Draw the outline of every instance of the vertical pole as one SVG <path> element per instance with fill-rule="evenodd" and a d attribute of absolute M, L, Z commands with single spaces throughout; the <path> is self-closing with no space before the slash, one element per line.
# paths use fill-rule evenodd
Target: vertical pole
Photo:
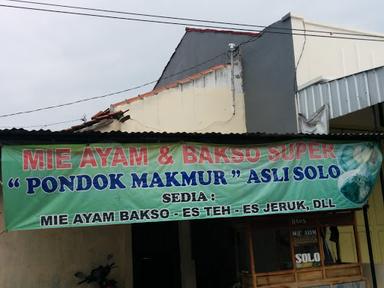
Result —
<path fill-rule="evenodd" d="M 247 223 L 248 248 L 249 252 L 251 276 L 252 278 L 252 288 L 257 288 L 256 275 L 254 257 L 254 249 L 253 244 L 252 233 L 251 224 L 249 223 Z"/>
<path fill-rule="evenodd" d="M 231 83 L 232 101 L 233 114 L 234 116 L 236 112 L 235 95 L 235 88 L 234 69 L 234 53 L 236 48 L 236 44 L 233 43 L 229 43 L 230 58 L 231 70 Z"/>
<path fill-rule="evenodd" d="M 377 116 L 376 106 L 372 106 L 372 110 L 374 121 L 374 132 L 379 132 L 380 122 L 381 122 L 380 120 L 383 116 L 382 110 L 380 106 L 378 106 L 379 108 L 379 119 Z M 382 166 L 380 168 L 380 183 L 383 200 L 384 202 L 384 172 Z M 380 150 L 382 150 L 382 145 L 380 137 L 378 137 L 378 139 Z"/>
<path fill-rule="evenodd" d="M 356 212 L 353 212 L 353 229 L 355 241 L 355 247 L 357 256 L 357 260 L 360 266 L 360 271 L 361 275 L 363 274 L 362 261 L 361 252 L 361 248 L 360 241 L 357 229 Z"/>
<path fill-rule="evenodd" d="M 326 278 L 325 261 L 324 245 L 325 245 L 325 235 L 324 236 L 324 237 L 321 237 L 321 232 L 322 227 L 317 227 L 316 230 L 317 234 L 317 238 L 319 247 L 320 257 L 322 270 L 322 278 L 324 279 Z M 318 223 L 318 220 L 315 222 Z M 324 235 L 325 233 L 324 231 Z"/>
<path fill-rule="evenodd" d="M 375 264 L 373 254 L 371 239 L 369 226 L 368 215 L 368 205 L 365 205 L 363 208 L 364 219 L 366 236 L 369 255 L 370 267 L 371 271 L 372 281 L 373 288 L 377 288 L 377 281 L 376 277 Z"/>

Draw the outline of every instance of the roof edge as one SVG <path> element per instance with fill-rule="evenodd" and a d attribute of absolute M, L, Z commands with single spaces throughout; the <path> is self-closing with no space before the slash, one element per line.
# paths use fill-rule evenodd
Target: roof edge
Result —
<path fill-rule="evenodd" d="M 348 78 L 352 76 L 355 76 L 360 74 L 367 73 L 372 71 L 384 69 L 384 65 L 380 65 L 372 68 L 362 70 L 357 72 L 344 75 L 336 78 L 332 78 L 329 76 L 321 75 L 303 84 L 298 87 L 299 88 L 296 93 L 298 93 L 311 87 L 320 84 L 329 83 L 334 81 L 338 81 L 342 79 Z"/>
<path fill-rule="evenodd" d="M 242 35 L 254 37 L 258 36 L 261 33 L 257 32 L 252 32 L 242 31 L 230 30 L 212 29 L 205 29 L 190 27 L 186 27 L 185 30 L 187 33 L 190 32 L 209 33 L 224 33 L 236 35 Z"/>
<path fill-rule="evenodd" d="M 276 141 L 281 141 L 299 139 L 338 140 L 350 140 L 359 141 L 363 140 L 378 141 L 384 138 L 384 133 L 379 132 L 349 133 L 313 134 L 290 133 L 286 134 L 262 133 L 230 133 L 226 134 L 216 133 L 173 133 L 141 132 L 129 132 L 113 131 L 109 132 L 87 131 L 82 132 L 62 131 L 36 130 L 30 131 L 23 129 L 8 129 L 4 130 L 0 130 L 0 145 L 21 145 L 44 144 L 54 144 L 117 143 L 180 143 L 189 142 L 225 144 L 247 144 L 270 143 Z"/>
<path fill-rule="evenodd" d="M 159 88 L 159 82 L 162 78 L 167 68 L 170 64 L 176 53 L 179 48 L 184 40 L 186 36 L 189 32 L 198 32 L 205 33 L 203 32 L 223 33 L 237 35 L 242 35 L 246 36 L 255 37 L 259 36 L 260 33 L 254 32 L 239 31 L 231 30 L 210 29 L 202 29 L 191 27 L 185 27 L 185 32 L 168 61 L 163 70 L 154 87 L 154 89 L 155 89 Z"/>
<path fill-rule="evenodd" d="M 154 87 L 154 89 L 157 89 L 159 84 L 159 82 L 162 78 L 164 74 L 171 62 L 176 53 L 176 52 L 181 45 L 181 44 L 184 40 L 187 34 L 187 32 L 186 31 L 180 40 L 174 51 L 168 61 L 161 73 L 161 74 L 156 83 Z"/>
<path fill-rule="evenodd" d="M 219 64 L 200 72 L 193 74 L 183 79 L 170 83 L 143 94 L 139 94 L 138 96 L 131 98 L 115 103 L 111 104 L 111 108 L 116 108 L 118 106 L 131 103 L 142 99 L 147 97 L 154 96 L 165 90 L 169 89 L 174 88 L 181 84 L 185 84 L 192 81 L 200 78 L 207 74 L 224 68 L 228 66 L 228 64 Z"/>

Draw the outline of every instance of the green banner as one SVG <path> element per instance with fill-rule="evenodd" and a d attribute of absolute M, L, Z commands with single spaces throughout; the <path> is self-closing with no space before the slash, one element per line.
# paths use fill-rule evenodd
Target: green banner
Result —
<path fill-rule="evenodd" d="M 379 147 L 372 142 L 348 143 L 319 142 L 312 140 L 298 140 L 257 145 L 219 145 L 199 143 L 149 144 L 112 144 L 17 146 L 3 146 L 2 151 L 2 168 L 6 230 L 13 230 L 117 224 L 162 221 L 249 216 L 360 208 L 366 201 L 374 185 L 381 166 L 382 157 Z"/>

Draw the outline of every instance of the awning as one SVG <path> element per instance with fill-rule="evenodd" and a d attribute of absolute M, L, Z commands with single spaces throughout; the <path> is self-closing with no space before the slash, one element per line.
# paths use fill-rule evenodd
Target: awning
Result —
<path fill-rule="evenodd" d="M 352 112 L 372 106 L 379 103 L 384 102 L 384 67 L 377 68 L 354 74 L 346 77 L 323 83 L 319 83 L 311 85 L 297 92 L 296 97 L 298 112 L 304 115 L 308 118 L 322 107 L 323 105 L 328 104 L 330 109 L 330 119 L 345 115 Z"/>

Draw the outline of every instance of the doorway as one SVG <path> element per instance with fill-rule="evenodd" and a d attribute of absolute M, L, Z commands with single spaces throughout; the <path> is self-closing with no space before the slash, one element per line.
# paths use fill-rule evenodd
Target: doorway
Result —
<path fill-rule="evenodd" d="M 134 288 L 141 288 L 164 287 L 171 288 L 181 288 L 180 273 L 180 264 L 178 226 L 177 222 L 163 222 L 161 223 L 152 223 L 136 224 L 132 225 L 133 268 Z"/>
<path fill-rule="evenodd" d="M 230 221 L 225 221 L 221 219 L 216 220 L 192 221 L 192 251 L 196 266 L 196 277 L 197 287 L 202 288 L 229 288 L 234 287 L 234 284 L 238 282 L 238 272 L 236 252 L 236 235 Z"/>

